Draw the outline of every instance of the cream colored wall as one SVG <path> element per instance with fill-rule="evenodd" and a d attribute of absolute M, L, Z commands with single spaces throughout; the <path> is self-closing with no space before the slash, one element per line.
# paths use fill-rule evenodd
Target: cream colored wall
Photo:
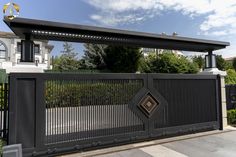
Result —
<path fill-rule="evenodd" d="M 225 77 L 223 76 L 221 76 L 221 97 L 222 103 L 221 101 L 222 107 L 222 118 L 223 128 L 227 127 L 228 126 L 227 119 L 227 110 L 226 97 L 225 82 Z"/>
<path fill-rule="evenodd" d="M 18 59 L 20 59 L 21 55 L 21 53 L 17 51 L 17 43 L 20 42 L 21 42 L 21 40 L 16 38 L 6 38 L 0 37 L 0 40 L 5 43 L 5 44 L 7 48 L 7 52 L 6 61 L 2 62 L 0 62 L 0 68 L 5 69 L 6 69 L 6 71 L 14 72 L 14 70 L 19 71 L 33 71 L 29 69 L 32 68 L 37 71 L 41 71 L 50 69 L 50 51 L 47 47 L 46 49 L 47 42 L 39 41 L 34 41 L 35 44 L 39 44 L 40 46 L 40 54 L 35 54 L 35 59 L 39 60 L 39 63 L 37 67 L 35 68 L 41 69 L 43 70 L 37 70 L 31 66 L 37 66 L 34 64 L 29 66 L 28 64 L 20 63 L 19 64 Z"/>

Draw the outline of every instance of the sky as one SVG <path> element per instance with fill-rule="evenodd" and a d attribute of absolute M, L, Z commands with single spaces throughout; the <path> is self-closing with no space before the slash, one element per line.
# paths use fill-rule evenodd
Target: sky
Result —
<path fill-rule="evenodd" d="M 236 0 L 158 0 L 11 0 L 19 5 L 20 5 L 20 17 L 44 20 L 71 23 L 76 24 L 89 25 L 113 28 L 161 34 L 163 32 L 170 36 L 173 32 L 177 32 L 181 36 L 206 39 L 224 41 L 230 42 L 231 45 L 225 49 L 216 51 L 217 54 L 221 54 L 225 58 L 236 56 Z M 52 55 L 58 55 L 62 49 L 62 42 L 49 42 L 55 46 Z M 83 48 L 82 44 L 73 44 L 75 51 L 79 53 L 80 58 L 83 54 Z M 11 31 L 1 19 L 0 21 L 0 31 Z M 10 0 L 0 0 L 0 6 L 2 6 L 10 1 Z"/>

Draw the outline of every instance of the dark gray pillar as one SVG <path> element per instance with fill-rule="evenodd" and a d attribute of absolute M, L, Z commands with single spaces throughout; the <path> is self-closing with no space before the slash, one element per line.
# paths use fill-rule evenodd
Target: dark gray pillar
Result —
<path fill-rule="evenodd" d="M 21 45 L 21 62 L 34 62 L 35 58 L 34 55 L 35 57 L 34 52 L 34 42 L 31 40 L 29 35 L 26 35 L 26 36 L 25 40 L 22 40 L 21 43 L 22 47 Z"/>
<path fill-rule="evenodd" d="M 35 128 L 36 130 L 35 121 L 35 104 L 36 98 L 35 79 L 31 78 L 18 78 L 13 74 L 11 75 L 10 76 L 10 80 L 9 111 L 9 121 L 12 123 L 9 123 L 9 133 L 8 144 L 22 144 L 23 149 L 24 148 L 34 148 L 35 146 Z"/>
<path fill-rule="evenodd" d="M 42 75 L 28 73 L 24 74 L 20 73 L 11 73 L 9 76 L 9 118 L 8 141 L 8 145 L 18 144 L 22 144 L 22 147 L 24 156 L 31 156 L 33 152 L 37 152 L 36 148 L 39 149 L 46 149 L 44 144 L 46 135 L 45 132 L 46 128 L 46 118 L 44 92 L 45 92 L 44 87 L 44 81 Z"/>
<path fill-rule="evenodd" d="M 213 51 L 209 51 L 208 53 L 209 54 L 205 56 L 205 69 L 214 68 L 216 68 L 216 56 L 211 52 Z"/>

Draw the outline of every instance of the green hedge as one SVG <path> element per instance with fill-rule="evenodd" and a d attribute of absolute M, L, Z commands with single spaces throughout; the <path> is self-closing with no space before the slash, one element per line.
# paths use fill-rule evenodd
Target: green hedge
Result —
<path fill-rule="evenodd" d="M 0 141 L 0 155 L 1 157 L 3 152 L 2 151 L 2 147 L 6 145 L 6 141 L 5 143 L 1 138 Z"/>
<path fill-rule="evenodd" d="M 77 70 L 62 71 L 54 70 L 46 70 L 43 72 L 48 73 L 71 73 L 76 74 L 74 73 L 79 74 L 89 74 L 93 73 L 91 74 L 102 73 L 111 73 L 111 71 L 106 69 L 102 70 L 96 69 L 79 69 Z"/>
<path fill-rule="evenodd" d="M 228 69 L 227 72 L 227 76 L 225 78 L 225 83 L 228 85 L 232 84 L 236 84 L 236 71 L 233 69 Z"/>
<path fill-rule="evenodd" d="M 0 69 L 0 83 L 7 83 L 8 81 L 8 75 L 6 74 L 6 70 L 4 69 Z"/>
<path fill-rule="evenodd" d="M 5 106 L 6 102 L 4 102 L 8 100 L 5 100 L 5 90 L 8 90 L 4 88 L 6 88 L 6 86 L 4 84 L 0 83 L 0 109 L 4 109 L 4 104 Z"/>
<path fill-rule="evenodd" d="M 236 125 L 236 109 L 231 109 L 233 110 L 229 110 L 227 111 L 228 123 L 231 124 Z"/>
<path fill-rule="evenodd" d="M 114 105 L 127 104 L 142 87 L 142 82 L 128 82 L 124 83 L 114 82 L 109 83 L 109 82 L 102 83 L 98 82 L 90 83 L 92 82 L 87 82 L 63 81 L 65 82 L 59 81 L 48 81 L 46 84 L 45 98 L 46 98 L 46 108 L 57 107 L 69 107 L 91 105 Z"/>

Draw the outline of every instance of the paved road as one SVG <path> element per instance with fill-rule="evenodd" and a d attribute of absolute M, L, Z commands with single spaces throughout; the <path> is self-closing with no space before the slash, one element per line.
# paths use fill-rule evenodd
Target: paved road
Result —
<path fill-rule="evenodd" d="M 99 157 L 236 157 L 236 131 L 233 131 L 229 132 L 224 132 L 226 133 L 212 135 L 196 138 L 173 142 L 168 143 L 160 145 L 156 145 L 147 147 L 144 147 L 139 149 L 135 149 L 104 155 L 96 156 Z"/>

